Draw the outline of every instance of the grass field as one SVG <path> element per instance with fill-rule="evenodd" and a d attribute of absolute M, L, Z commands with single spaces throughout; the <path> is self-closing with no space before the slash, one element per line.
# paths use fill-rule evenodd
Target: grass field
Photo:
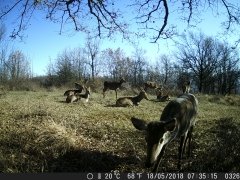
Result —
<path fill-rule="evenodd" d="M 88 103 L 80 102 L 69 104 L 65 103 L 64 91 L 60 90 L 55 90 L 51 92 L 43 91 L 39 92 L 15 91 L 8 92 L 0 96 L 0 172 L 8 173 L 29 172 L 103 172 L 114 170 L 118 170 L 121 172 L 147 172 L 151 170 L 144 168 L 145 152 L 146 146 L 143 134 L 135 129 L 129 120 L 133 116 L 148 120 L 159 120 L 161 112 L 167 103 L 143 100 L 138 107 L 124 108 L 116 107 L 112 107 L 115 102 L 115 92 L 107 92 L 106 98 L 102 100 L 102 94 L 93 92 Z M 240 144 L 239 140 L 240 136 L 240 96 L 224 96 L 196 95 L 199 101 L 199 107 L 198 122 L 194 130 L 193 136 L 192 153 L 190 158 L 184 158 L 182 164 L 182 172 L 240 172 Z M 177 155 L 178 141 L 174 141 L 168 147 L 159 169 L 161 171 L 173 172 L 177 171 Z M 119 97 L 124 94 L 119 91 Z M 150 99 L 155 99 L 155 96 L 150 96 Z"/>

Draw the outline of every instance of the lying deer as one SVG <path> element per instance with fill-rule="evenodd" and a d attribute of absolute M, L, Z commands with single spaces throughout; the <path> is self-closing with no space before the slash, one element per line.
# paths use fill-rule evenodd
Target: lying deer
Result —
<path fill-rule="evenodd" d="M 78 94 L 76 93 L 80 93 L 85 89 L 85 85 L 88 81 L 88 79 L 85 79 L 83 85 L 80 84 L 76 82 L 73 84 L 75 84 L 75 88 L 77 89 L 72 89 L 65 91 L 64 96 L 68 96 Z"/>
<path fill-rule="evenodd" d="M 87 83 L 88 83 L 89 79 L 85 78 L 82 84 L 80 84 L 76 82 L 73 84 L 75 84 L 75 88 L 80 90 L 84 90 Z M 81 92 L 80 91 L 80 93 L 81 93 Z"/>
<path fill-rule="evenodd" d="M 163 97 L 162 92 L 162 90 L 158 90 L 157 93 L 157 100 L 159 100 L 161 102 L 169 101 L 170 100 L 170 96 L 168 95 L 164 95 Z"/>
<path fill-rule="evenodd" d="M 148 88 L 153 89 L 161 89 L 156 82 L 154 82 L 148 81 L 144 83 L 144 89 L 146 92 Z"/>
<path fill-rule="evenodd" d="M 88 102 L 89 101 L 90 93 L 90 87 L 86 88 L 85 87 L 86 91 L 85 94 L 76 94 L 67 96 L 66 101 L 67 103 L 71 103 L 79 101 L 81 99 L 85 99 L 85 102 Z"/>
<path fill-rule="evenodd" d="M 116 100 L 117 98 L 117 89 L 119 89 L 122 85 L 122 83 L 126 82 L 125 79 L 121 78 L 119 82 L 113 82 L 105 81 L 104 83 L 103 94 L 103 98 L 105 98 L 105 92 L 108 90 L 115 90 L 116 96 Z"/>
<path fill-rule="evenodd" d="M 132 117 L 131 120 L 133 124 L 136 129 L 146 131 L 147 152 L 146 167 L 152 167 L 154 164 L 153 171 L 156 172 L 160 163 L 161 159 L 168 144 L 173 140 L 180 138 L 180 145 L 178 151 L 178 169 L 181 169 L 181 162 L 182 156 L 188 139 L 188 156 L 190 156 L 190 147 L 192 135 L 193 128 L 195 124 L 195 119 L 197 114 L 198 108 L 198 101 L 194 95 L 190 94 L 183 94 L 174 100 L 169 102 L 163 111 L 161 116 L 160 121 L 153 121 L 148 123 L 143 120 Z"/>
<path fill-rule="evenodd" d="M 170 101 L 170 99 L 171 99 L 169 95 L 166 95 L 162 96 L 157 96 L 157 99 L 161 102 Z"/>
<path fill-rule="evenodd" d="M 64 96 L 68 96 L 78 94 L 76 93 L 81 93 L 83 89 L 73 89 L 65 91 Z"/>
<path fill-rule="evenodd" d="M 121 107 L 134 106 L 138 106 L 140 102 L 140 101 L 144 99 L 149 100 L 149 99 L 146 92 L 143 90 L 141 90 L 139 94 L 140 95 L 138 95 L 134 97 L 122 97 L 118 99 L 117 98 L 116 105 L 117 107 Z"/>

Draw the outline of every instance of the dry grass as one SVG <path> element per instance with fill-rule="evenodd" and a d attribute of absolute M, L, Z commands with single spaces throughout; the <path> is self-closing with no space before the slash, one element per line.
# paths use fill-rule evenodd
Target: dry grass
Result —
<path fill-rule="evenodd" d="M 21 172 L 85 172 L 89 171 L 96 172 L 104 172 L 114 170 L 118 170 L 121 172 L 145 172 L 150 170 L 144 168 L 143 164 L 145 156 L 145 141 L 142 133 L 135 130 L 130 122 L 130 118 L 134 116 L 148 120 L 158 120 L 162 110 L 165 106 L 167 102 L 159 102 L 143 100 L 138 107 L 125 108 L 119 107 L 112 107 L 115 102 L 115 92 L 107 92 L 106 98 L 102 100 L 102 94 L 93 93 L 90 99 L 89 103 L 79 102 L 72 104 L 65 103 L 65 98 L 62 91 L 58 90 L 48 92 L 8 92 L 0 97 L 0 172 L 8 172 L 12 173 Z M 240 159 L 239 149 L 240 125 L 239 112 L 240 114 L 240 96 L 228 96 L 226 97 L 198 95 L 200 107 L 199 108 L 198 122 L 194 131 L 193 148 L 191 157 L 183 160 L 183 167 L 182 171 L 201 172 L 221 172 L 240 171 L 239 163 Z M 177 152 L 178 142 L 176 141 L 169 145 L 159 170 L 171 172 L 177 171 Z M 119 97 L 124 94 L 118 92 Z M 152 100 L 156 96 L 150 96 Z"/>

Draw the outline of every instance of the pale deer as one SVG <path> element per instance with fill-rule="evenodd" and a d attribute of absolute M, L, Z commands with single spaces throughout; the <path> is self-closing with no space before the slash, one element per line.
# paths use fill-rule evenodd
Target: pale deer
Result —
<path fill-rule="evenodd" d="M 190 81 L 183 83 L 182 88 L 182 90 L 183 94 L 188 93 L 190 92 L 190 88 L 191 82 Z"/>
<path fill-rule="evenodd" d="M 85 86 L 86 91 L 85 94 L 79 94 L 78 97 L 80 99 L 85 99 L 85 102 L 88 102 L 89 101 L 90 93 L 91 95 L 90 90 L 91 92 L 90 87 L 86 88 Z"/>
<path fill-rule="evenodd" d="M 161 89 L 161 87 L 159 87 L 159 85 L 155 82 L 148 81 L 144 83 L 144 89 L 146 92 L 148 88 L 153 89 Z"/>
<path fill-rule="evenodd" d="M 105 81 L 104 83 L 103 94 L 103 98 L 105 98 L 105 92 L 108 90 L 114 90 L 116 94 L 116 100 L 117 98 L 117 89 L 119 89 L 121 87 L 124 82 L 126 82 L 125 79 L 121 78 L 119 82 L 113 82 Z"/>
<path fill-rule="evenodd" d="M 177 138 L 180 138 L 180 145 L 178 151 L 178 169 L 181 169 L 181 161 L 183 153 L 184 152 L 187 140 L 188 140 L 188 156 L 190 156 L 190 147 L 192 135 L 193 128 L 195 124 L 198 107 L 198 101 L 194 95 L 190 94 L 183 94 L 174 100 L 170 101 L 164 109 L 160 118 L 160 121 L 153 121 L 148 123 L 142 120 L 132 117 L 131 120 L 133 124 L 136 129 L 146 131 L 147 153 L 147 157 L 145 165 L 149 168 L 154 165 L 153 170 L 155 172 L 157 171 L 162 157 L 167 146 L 171 141 Z"/>
<path fill-rule="evenodd" d="M 146 92 L 142 89 L 139 94 L 140 95 L 138 95 L 134 97 L 122 97 L 118 99 L 117 98 L 116 105 L 117 107 L 121 107 L 134 106 L 138 106 L 140 102 L 140 101 L 144 99 L 149 100 L 149 99 Z"/>
<path fill-rule="evenodd" d="M 85 102 L 88 102 L 89 101 L 90 93 L 90 87 L 86 88 L 85 87 L 86 91 L 85 94 L 77 94 L 79 93 L 67 96 L 66 101 L 67 103 L 71 103 L 76 102 L 82 99 L 85 99 Z"/>

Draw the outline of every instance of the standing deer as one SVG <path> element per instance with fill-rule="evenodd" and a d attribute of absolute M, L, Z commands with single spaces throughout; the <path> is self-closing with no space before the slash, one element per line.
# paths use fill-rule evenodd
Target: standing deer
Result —
<path fill-rule="evenodd" d="M 105 81 L 104 83 L 103 94 L 103 98 L 105 98 L 105 92 L 108 90 L 115 90 L 116 96 L 116 100 L 117 98 L 117 89 L 119 89 L 122 85 L 122 83 L 126 82 L 125 79 L 121 78 L 119 82 L 113 82 Z"/>
<path fill-rule="evenodd" d="M 89 101 L 90 93 L 90 87 L 86 88 L 87 87 L 84 87 L 86 90 L 85 94 L 75 94 L 67 96 L 66 101 L 67 103 L 71 103 L 79 101 L 81 99 L 85 99 L 86 103 L 87 102 Z"/>
<path fill-rule="evenodd" d="M 142 89 L 139 94 L 140 95 L 138 95 L 134 97 L 122 97 L 118 99 L 117 98 L 116 105 L 117 107 L 121 107 L 134 106 L 138 106 L 141 100 L 144 99 L 149 100 L 149 99 L 146 92 Z"/>
<path fill-rule="evenodd" d="M 178 151 L 178 169 L 181 169 L 181 162 L 182 156 L 188 139 L 188 156 L 190 156 L 190 146 L 192 137 L 192 133 L 198 109 L 198 101 L 194 95 L 190 94 L 183 94 L 174 100 L 169 102 L 163 111 L 159 121 L 153 121 L 148 123 L 142 120 L 132 117 L 131 120 L 133 124 L 136 129 L 146 131 L 147 152 L 146 167 L 152 167 L 154 164 L 153 171 L 155 172 L 157 171 L 162 157 L 163 156 L 167 146 L 171 141 L 180 138 L 180 145 Z"/>
<path fill-rule="evenodd" d="M 188 93 L 190 92 L 190 88 L 191 82 L 190 81 L 183 83 L 182 88 L 182 90 L 183 94 Z"/>

